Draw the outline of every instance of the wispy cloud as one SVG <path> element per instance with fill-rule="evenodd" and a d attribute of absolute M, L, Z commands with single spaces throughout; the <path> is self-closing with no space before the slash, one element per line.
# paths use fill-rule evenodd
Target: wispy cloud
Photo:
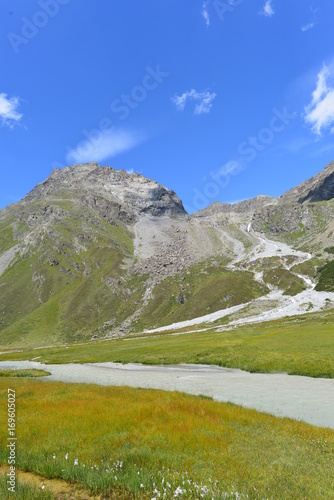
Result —
<path fill-rule="evenodd" d="M 0 117 L 3 124 L 11 128 L 20 121 L 23 115 L 17 111 L 20 103 L 19 98 L 17 97 L 8 98 L 6 93 L 0 93 Z"/>
<path fill-rule="evenodd" d="M 204 19 L 206 26 L 209 27 L 210 25 L 210 18 L 208 10 L 208 6 L 209 2 L 208 0 L 204 1 L 203 0 L 202 9 L 202 15 Z"/>
<path fill-rule="evenodd" d="M 314 8 L 311 6 L 310 5 L 310 10 L 312 14 L 312 20 L 308 23 L 300 27 L 302 32 L 306 32 L 314 28 L 317 23 L 317 13 L 319 10 L 319 8 Z"/>
<path fill-rule="evenodd" d="M 275 13 L 274 9 L 272 5 L 272 0 L 267 0 L 264 5 L 262 9 L 259 12 L 260 15 L 263 15 L 267 17 L 272 17 Z"/>
<path fill-rule="evenodd" d="M 82 141 L 74 148 L 69 149 L 65 159 L 69 163 L 83 163 L 93 161 L 102 161 L 108 158 L 112 158 L 133 148 L 139 144 L 144 140 L 143 136 L 137 133 L 128 130 L 112 128 L 99 132 L 98 136 L 94 135 L 86 140 Z"/>
<path fill-rule="evenodd" d="M 185 107 L 187 100 L 195 101 L 194 115 L 195 114 L 199 115 L 205 113 L 209 113 L 212 107 L 213 101 L 217 95 L 216 93 L 207 91 L 200 92 L 193 89 L 185 92 L 183 94 L 172 97 L 171 100 L 176 107 L 179 111 L 183 111 Z"/>
<path fill-rule="evenodd" d="M 301 27 L 301 31 L 304 32 L 311 30 L 315 25 L 317 23 L 313 22 L 310 22 L 312 23 L 309 23 Z"/>
<path fill-rule="evenodd" d="M 334 133 L 334 94 L 333 79 L 334 75 L 333 66 L 330 70 L 328 66 L 324 65 L 321 71 L 318 73 L 316 87 L 312 94 L 312 100 L 310 104 L 305 107 L 305 122 L 312 125 L 313 132 L 320 136 L 323 129 L 325 130 L 331 128 L 330 132 Z"/>

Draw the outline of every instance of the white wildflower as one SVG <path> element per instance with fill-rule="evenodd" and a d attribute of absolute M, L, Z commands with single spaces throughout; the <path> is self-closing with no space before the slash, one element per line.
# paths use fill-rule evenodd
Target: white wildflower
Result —
<path fill-rule="evenodd" d="M 174 493 L 174 498 L 178 497 L 178 495 L 181 495 L 187 491 L 185 490 L 181 490 L 183 489 L 179 486 L 178 486 Z"/>

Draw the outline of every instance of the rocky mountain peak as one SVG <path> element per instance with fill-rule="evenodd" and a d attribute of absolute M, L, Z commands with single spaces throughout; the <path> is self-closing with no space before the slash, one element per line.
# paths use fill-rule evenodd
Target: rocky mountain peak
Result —
<path fill-rule="evenodd" d="M 324 201 L 334 198 L 334 161 L 332 161 L 320 172 L 318 174 L 302 183 L 283 194 L 280 198 L 280 202 L 299 203 Z"/>
<path fill-rule="evenodd" d="M 103 167 L 95 163 L 87 163 L 54 170 L 46 180 L 36 186 L 31 192 L 27 194 L 23 201 L 30 201 L 38 199 L 48 200 L 58 198 L 71 197 L 78 199 L 86 205 L 126 214 L 124 222 L 130 222 L 141 215 L 162 216 L 160 215 L 181 216 L 186 215 L 182 202 L 177 196 L 175 192 L 164 187 L 156 182 L 137 173 L 129 173 L 124 170 L 117 170 L 108 166 Z"/>

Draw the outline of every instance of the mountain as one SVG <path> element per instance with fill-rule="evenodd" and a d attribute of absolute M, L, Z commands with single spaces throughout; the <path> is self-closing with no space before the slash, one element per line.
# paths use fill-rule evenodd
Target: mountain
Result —
<path fill-rule="evenodd" d="M 334 162 L 331 162 L 320 172 L 317 175 L 288 191 L 281 196 L 280 201 L 284 203 L 295 203 L 316 202 L 330 200 L 334 198 Z"/>
<path fill-rule="evenodd" d="M 114 336 L 156 328 L 221 311 L 220 315 L 228 315 L 229 321 L 285 304 L 293 294 L 302 311 L 303 293 L 311 293 L 310 277 L 305 277 L 305 270 L 314 281 L 316 270 L 331 263 L 331 253 L 327 251 L 333 244 L 332 232 L 334 207 L 331 195 L 334 163 L 317 176 L 277 199 L 261 196 L 232 205 L 217 202 L 190 216 L 185 212 L 182 202 L 174 192 L 143 176 L 89 163 L 54 170 L 48 178 L 39 184 L 19 202 L 0 211 L 0 345 L 32 347 Z M 331 290 L 331 269 L 327 268 L 317 278 L 323 290 Z M 286 243 L 302 250 L 313 248 L 320 258 L 290 248 Z M 281 241 L 280 245 L 271 244 L 267 237 Z"/>
<path fill-rule="evenodd" d="M 123 170 L 119 171 L 108 167 L 101 168 L 96 162 L 82 165 L 75 165 L 61 169 L 55 169 L 48 179 L 36 186 L 22 201 L 27 202 L 37 200 L 62 199 L 70 194 L 84 206 L 96 209 L 104 218 L 117 219 L 127 223 L 137 220 L 141 215 L 146 214 L 154 216 L 166 215 L 175 216 L 184 216 L 186 213 L 181 201 L 174 191 L 170 191 L 152 180 L 148 179 L 137 173 L 130 174 Z"/>
<path fill-rule="evenodd" d="M 322 253 L 326 247 L 333 245 L 334 217 L 334 162 L 330 162 L 320 173 L 285 193 L 278 199 L 276 204 L 268 205 L 255 211 L 252 218 L 252 224 L 255 230 L 262 231 L 272 237 L 277 237 L 293 244 L 298 247 Z"/>

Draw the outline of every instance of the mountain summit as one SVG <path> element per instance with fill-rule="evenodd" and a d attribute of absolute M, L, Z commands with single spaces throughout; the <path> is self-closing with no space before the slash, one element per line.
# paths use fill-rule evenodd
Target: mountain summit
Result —
<path fill-rule="evenodd" d="M 102 212 L 108 212 L 108 218 L 112 215 L 126 222 L 132 222 L 142 215 L 162 216 L 160 215 L 181 216 L 186 215 L 182 202 L 173 191 L 169 190 L 156 182 L 137 173 L 131 174 L 123 170 L 115 170 L 108 166 L 102 167 L 96 163 L 75 165 L 61 169 L 55 169 L 45 181 L 37 185 L 22 201 L 57 199 L 71 196 L 81 201 L 84 205 L 96 208 Z"/>

